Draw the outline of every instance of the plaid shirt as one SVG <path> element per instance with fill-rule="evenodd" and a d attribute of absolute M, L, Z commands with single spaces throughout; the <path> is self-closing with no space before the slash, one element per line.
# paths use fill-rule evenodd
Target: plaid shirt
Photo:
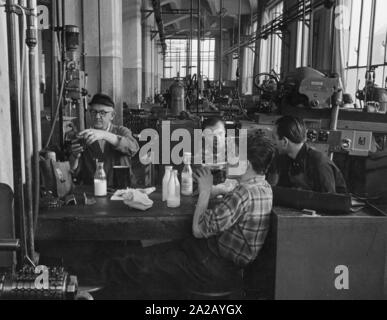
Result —
<path fill-rule="evenodd" d="M 225 196 L 221 203 L 217 204 L 213 209 L 207 209 L 205 213 L 199 218 L 199 227 L 205 238 L 213 238 L 209 246 L 221 256 L 232 261 L 237 265 L 242 267 L 253 261 L 257 257 L 258 253 L 262 246 L 268 232 L 273 199 L 272 190 L 264 176 L 258 176 L 238 185 L 232 192 Z"/>

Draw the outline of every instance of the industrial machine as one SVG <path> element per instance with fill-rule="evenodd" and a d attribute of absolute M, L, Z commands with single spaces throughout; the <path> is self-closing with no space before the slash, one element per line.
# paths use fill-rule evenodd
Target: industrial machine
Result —
<path fill-rule="evenodd" d="M 358 90 L 356 94 L 356 98 L 362 103 L 363 109 L 369 113 L 376 113 L 385 114 L 387 111 L 387 89 L 377 86 L 375 82 L 376 75 L 375 68 L 371 67 L 369 71 L 366 72 L 366 85 L 362 90 Z"/>
<path fill-rule="evenodd" d="M 294 72 L 288 74 L 284 79 L 281 86 L 282 96 L 282 105 L 291 104 L 289 105 L 300 107 L 316 109 L 328 109 L 332 108 L 332 99 L 336 93 L 342 90 L 342 86 L 340 78 L 336 76 L 329 77 L 314 69 L 307 67 L 297 68 Z"/>
<path fill-rule="evenodd" d="M 27 257 L 26 262 L 18 271 L 6 272 L 0 273 L 0 300 L 72 300 L 76 299 L 78 288 L 77 277 L 69 275 L 62 267 L 53 267 L 49 268 L 44 266 L 37 266 Z M 16 251 L 20 249 L 21 245 L 19 240 L 0 240 L 0 251 Z"/>

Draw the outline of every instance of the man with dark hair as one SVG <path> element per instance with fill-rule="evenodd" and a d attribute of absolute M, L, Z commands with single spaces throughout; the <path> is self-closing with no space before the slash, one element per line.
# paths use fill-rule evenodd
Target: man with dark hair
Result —
<path fill-rule="evenodd" d="M 96 160 L 104 163 L 104 169 L 107 176 L 108 187 L 113 185 L 113 171 L 112 169 L 114 165 L 121 165 L 130 166 L 131 163 L 130 158 L 134 156 L 139 150 L 139 145 L 128 128 L 121 126 L 112 125 L 112 122 L 115 117 L 115 105 L 112 99 L 108 95 L 101 93 L 97 93 L 92 99 L 89 104 L 90 106 L 89 110 L 92 123 L 91 128 L 77 134 L 84 142 L 83 144 L 78 141 L 72 144 L 71 149 L 70 163 L 72 169 L 78 178 L 86 184 L 93 185 L 93 179 L 96 168 Z"/>
<path fill-rule="evenodd" d="M 306 129 L 303 121 L 295 117 L 289 116 L 285 116 L 277 120 L 273 133 L 273 137 L 278 151 L 280 155 L 277 162 L 279 178 L 278 186 L 296 188 L 324 193 L 347 193 L 346 184 L 342 174 L 335 164 L 326 156 L 322 153 L 310 147 L 306 143 Z"/>
<path fill-rule="evenodd" d="M 196 172 L 195 177 L 199 186 L 199 197 L 192 224 L 193 237 L 187 239 L 143 249 L 139 252 L 135 252 L 121 259 L 110 259 L 104 263 L 99 274 L 106 288 L 98 296 L 105 298 L 163 298 L 170 297 L 177 298 L 182 297 L 181 292 L 189 288 L 193 290 L 204 290 L 210 288 L 228 288 L 241 282 L 241 269 L 255 260 L 265 240 L 269 227 L 270 216 L 272 208 L 272 189 L 265 179 L 265 174 L 273 157 L 275 148 L 268 139 L 258 138 L 248 142 L 247 151 L 247 170 L 241 178 L 240 183 L 233 192 L 226 195 L 219 203 L 215 203 L 213 208 L 209 208 L 209 200 L 213 179 L 210 170 L 202 168 Z M 83 277 L 78 273 L 81 283 Z M 168 297 L 168 292 L 174 293 Z"/>
<path fill-rule="evenodd" d="M 202 126 L 202 131 L 209 131 L 212 133 L 208 135 L 205 134 L 203 141 L 204 150 L 203 161 L 208 153 L 212 153 L 214 163 L 221 162 L 226 162 L 226 151 L 227 153 L 226 144 L 226 129 L 224 121 L 220 118 L 216 117 L 211 117 L 204 120 Z M 213 139 L 213 144 L 207 142 L 206 144 L 206 139 Z M 205 148 L 212 145 L 212 149 L 207 149 Z"/>

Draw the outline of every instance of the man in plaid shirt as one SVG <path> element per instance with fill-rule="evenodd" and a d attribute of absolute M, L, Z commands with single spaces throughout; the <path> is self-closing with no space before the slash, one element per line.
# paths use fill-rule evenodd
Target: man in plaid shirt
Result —
<path fill-rule="evenodd" d="M 248 163 L 246 172 L 240 179 L 240 184 L 233 192 L 224 196 L 223 200 L 212 209 L 208 209 L 213 177 L 209 169 L 201 168 L 195 174 L 199 190 L 199 199 L 194 213 L 192 229 L 194 237 L 178 241 L 142 249 L 138 252 L 132 252 L 123 258 L 109 259 L 104 263 L 102 269 L 98 268 L 94 270 L 104 284 L 104 290 L 98 293 L 94 298 L 115 299 L 127 298 L 132 299 L 166 299 L 171 298 L 178 299 L 186 297 L 182 293 L 188 289 L 201 291 L 206 290 L 227 290 L 235 285 L 240 285 L 241 279 L 241 269 L 254 260 L 257 256 L 262 246 L 268 232 L 270 215 L 272 208 L 272 189 L 265 179 L 265 175 L 274 157 L 274 146 L 267 140 L 261 137 L 254 137 L 247 142 L 247 157 Z M 74 269 L 77 274 L 82 286 L 82 275 Z M 90 276 L 92 271 L 88 270 L 86 274 Z"/>
<path fill-rule="evenodd" d="M 210 249 L 217 255 L 234 262 L 237 266 L 244 267 L 255 259 L 264 242 L 268 231 L 273 198 L 271 186 L 265 179 L 265 173 L 273 157 L 273 148 L 269 142 L 260 137 L 258 141 L 249 141 L 248 153 L 249 165 L 245 174 L 241 177 L 239 186 L 232 192 L 226 195 L 223 200 L 212 209 L 207 209 L 212 185 L 212 175 L 207 171 L 203 170 L 199 171 L 196 177 L 199 184 L 199 198 L 194 217 L 193 226 L 193 232 L 196 238 L 207 238 Z"/>

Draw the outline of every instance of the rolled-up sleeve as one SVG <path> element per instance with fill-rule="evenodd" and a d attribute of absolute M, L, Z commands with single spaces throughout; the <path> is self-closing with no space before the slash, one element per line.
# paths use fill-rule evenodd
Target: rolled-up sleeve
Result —
<path fill-rule="evenodd" d="M 122 126 L 118 128 L 117 135 L 119 142 L 115 149 L 120 152 L 131 157 L 133 157 L 139 150 L 139 146 L 137 141 L 133 136 L 131 130 L 125 127 Z"/>
<path fill-rule="evenodd" d="M 247 191 L 243 192 L 239 186 L 231 193 L 227 194 L 223 200 L 212 209 L 207 209 L 202 215 L 199 220 L 199 227 L 201 232 L 205 238 L 208 238 L 215 235 L 227 230 L 235 224 L 246 209 L 248 205 L 248 200 Z"/>

